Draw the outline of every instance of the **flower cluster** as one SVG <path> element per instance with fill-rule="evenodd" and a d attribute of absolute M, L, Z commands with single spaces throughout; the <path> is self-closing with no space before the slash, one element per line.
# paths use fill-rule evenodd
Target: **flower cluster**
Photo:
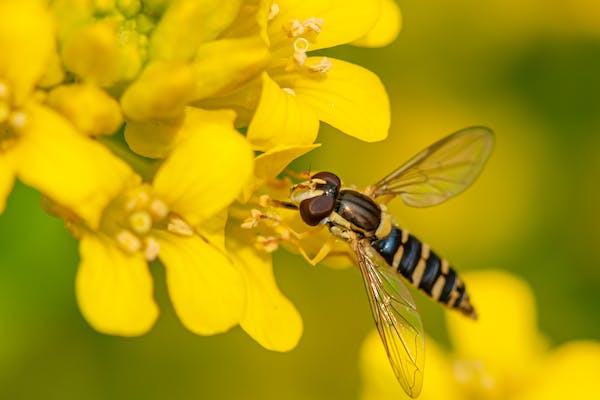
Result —
<path fill-rule="evenodd" d="M 282 171 L 289 162 L 314 148 L 320 120 L 366 142 L 386 138 L 390 119 L 387 95 L 379 79 L 371 72 L 353 64 L 323 56 L 311 56 L 311 51 L 347 43 L 365 46 L 382 46 L 394 39 L 399 29 L 399 13 L 392 0 L 234 0 L 230 1 L 162 0 L 0 0 L 0 213 L 16 178 L 42 192 L 46 211 L 62 219 L 79 242 L 81 260 L 76 281 L 77 298 L 84 317 L 99 332 L 128 336 L 147 333 L 158 316 L 149 264 L 157 259 L 164 265 L 170 298 L 182 324 L 197 334 L 215 334 L 239 324 L 264 347 L 282 351 L 294 347 L 301 334 L 302 322 L 294 306 L 280 293 L 274 281 L 270 255 L 253 247 L 254 233 L 240 228 L 241 219 L 234 214 L 258 199 L 256 191 Z"/>
<path fill-rule="evenodd" d="M 466 275 L 481 316 L 477 322 L 466 319 L 460 315 L 448 314 L 447 324 L 454 351 L 450 354 L 428 337 L 426 356 L 423 391 L 420 398 L 427 400 L 444 399 L 518 399 L 522 400 L 580 398 L 599 398 L 600 392 L 595 380 L 597 372 L 600 368 L 600 342 L 588 340 L 580 340 L 567 343 L 549 351 L 547 341 L 537 330 L 534 297 L 530 288 L 521 280 L 504 272 L 491 270 Z M 364 342 L 361 354 L 363 385 L 362 399 L 409 399 L 398 384 L 390 367 L 376 332 L 372 332 Z"/>

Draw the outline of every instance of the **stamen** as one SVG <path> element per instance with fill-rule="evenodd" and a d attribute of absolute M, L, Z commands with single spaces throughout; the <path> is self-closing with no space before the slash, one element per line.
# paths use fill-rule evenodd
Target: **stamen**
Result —
<path fill-rule="evenodd" d="M 242 222 L 241 227 L 244 229 L 251 229 L 257 226 L 259 221 L 260 221 L 262 215 L 261 211 L 260 211 L 256 209 L 252 209 L 251 212 L 251 216 L 247 218 Z"/>
<path fill-rule="evenodd" d="M 272 3 L 268 16 L 268 20 L 270 21 L 276 17 L 279 14 L 280 10 L 279 5 L 276 3 Z"/>
<path fill-rule="evenodd" d="M 292 96 L 296 96 L 296 92 L 291 88 L 284 87 L 283 89 L 282 87 L 282 90 Z"/>
<path fill-rule="evenodd" d="M 169 211 L 168 208 L 164 202 L 158 199 L 153 199 L 149 206 L 149 210 L 151 214 L 155 219 L 156 220 L 161 220 L 167 216 Z"/>
<path fill-rule="evenodd" d="M 137 190 L 136 193 L 131 196 L 130 200 L 126 203 L 125 207 L 127 211 L 131 211 L 135 209 L 140 209 L 146 207 L 150 199 L 150 196 L 146 189 L 140 188 L 142 189 Z"/>
<path fill-rule="evenodd" d="M 149 232 L 152 226 L 152 219 L 149 213 L 145 211 L 137 211 L 130 215 L 129 220 L 130 225 L 134 232 L 141 234 L 145 234 Z"/>
<path fill-rule="evenodd" d="M 284 27 L 284 30 L 287 30 L 289 38 L 290 37 L 297 37 L 305 33 L 305 27 L 298 19 L 294 19 L 289 22 L 288 27 Z"/>
<path fill-rule="evenodd" d="M 167 230 L 172 233 L 182 236 L 191 236 L 194 234 L 194 230 L 192 228 L 189 224 L 179 217 L 175 216 L 171 216 L 167 226 Z"/>
<path fill-rule="evenodd" d="M 140 250 L 141 246 L 141 242 L 139 238 L 130 231 L 126 230 L 122 230 L 117 234 L 116 239 L 118 244 L 125 250 L 131 253 L 134 253 Z"/>
<path fill-rule="evenodd" d="M 18 111 L 16 111 L 9 115 L 9 122 L 12 127 L 16 129 L 22 129 L 25 125 L 27 121 L 27 117 L 24 112 Z"/>
<path fill-rule="evenodd" d="M 144 251 L 144 255 L 147 261 L 152 261 L 156 259 L 159 254 L 160 250 L 160 245 L 158 241 L 151 236 L 149 236 L 145 238 L 144 242 L 145 246 Z"/>
<path fill-rule="evenodd" d="M 297 64 L 297 65 L 302 66 L 305 62 L 307 58 L 307 52 L 309 48 L 309 43 L 307 39 L 303 38 L 298 38 L 293 42 L 294 52 L 293 57 Z"/>
<path fill-rule="evenodd" d="M 317 33 L 320 33 L 324 20 L 321 18 L 312 17 L 307 19 L 303 22 L 303 25 L 307 28 L 308 28 Z"/>
<path fill-rule="evenodd" d="M 331 70 L 331 69 L 333 65 L 331 61 L 326 57 L 322 57 L 318 63 L 316 64 L 311 65 L 307 65 L 307 67 L 310 71 L 320 73 L 326 73 Z"/>
<path fill-rule="evenodd" d="M 258 248 L 267 252 L 271 253 L 278 249 L 279 241 L 278 239 L 274 237 L 270 237 L 258 236 L 256 242 L 256 244 Z"/>

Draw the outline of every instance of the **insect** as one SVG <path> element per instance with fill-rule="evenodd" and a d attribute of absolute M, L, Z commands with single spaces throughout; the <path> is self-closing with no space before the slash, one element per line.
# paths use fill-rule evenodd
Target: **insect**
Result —
<path fill-rule="evenodd" d="M 447 136 L 422 151 L 388 175 L 362 192 L 342 187 L 339 177 L 330 172 L 318 172 L 304 182 L 292 186 L 289 202 L 281 205 L 298 210 L 303 221 L 310 226 L 326 225 L 333 236 L 347 242 L 353 252 L 364 282 L 374 320 L 395 375 L 406 393 L 413 398 L 418 396 L 422 387 L 424 359 L 424 336 L 422 323 L 413 300 L 400 276 L 431 298 L 474 319 L 477 317 L 464 284 L 452 267 L 426 244 L 395 224 L 386 210 L 385 204 L 397 195 L 409 206 L 424 207 L 437 205 L 464 191 L 478 176 L 491 152 L 494 140 L 492 131 L 484 127 L 469 127 Z M 329 249 L 325 246 L 312 262 L 317 262 L 326 256 Z"/>

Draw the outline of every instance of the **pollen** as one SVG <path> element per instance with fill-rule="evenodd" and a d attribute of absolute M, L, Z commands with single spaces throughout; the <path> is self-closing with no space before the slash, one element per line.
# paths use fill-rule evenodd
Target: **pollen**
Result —
<path fill-rule="evenodd" d="M 292 19 L 288 24 L 283 27 L 284 30 L 290 38 L 293 38 L 301 36 L 311 32 L 319 33 L 321 32 L 324 21 L 322 18 L 311 17 L 301 22 L 297 19 Z"/>
<path fill-rule="evenodd" d="M 125 250 L 130 253 L 134 253 L 140 250 L 142 245 L 141 240 L 134 234 L 128 230 L 122 230 L 117 234 L 116 239 L 118 244 Z"/>
<path fill-rule="evenodd" d="M 151 216 L 148 212 L 144 211 L 136 211 L 129 216 L 129 223 L 134 232 L 141 234 L 145 234 L 149 232 L 152 227 L 153 222 Z"/>
<path fill-rule="evenodd" d="M 171 216 L 167 226 L 167 230 L 172 233 L 182 236 L 193 236 L 194 232 L 193 228 L 185 221 L 181 218 L 177 216 Z"/>
<path fill-rule="evenodd" d="M 292 96 L 296 96 L 296 93 L 294 89 L 285 87 L 281 89 L 283 90 L 283 91 Z"/>

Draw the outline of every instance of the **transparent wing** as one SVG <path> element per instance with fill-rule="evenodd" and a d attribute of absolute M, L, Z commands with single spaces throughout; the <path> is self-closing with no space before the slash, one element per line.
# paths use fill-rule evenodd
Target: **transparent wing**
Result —
<path fill-rule="evenodd" d="M 403 165 L 374 185 L 374 197 L 389 195 L 399 195 L 407 205 L 415 207 L 425 207 L 439 204 L 460 193 L 470 186 L 479 174 L 492 149 L 494 140 L 492 131 L 485 127 L 470 127 L 454 133 L 442 139 L 419 153 Z"/>
<path fill-rule="evenodd" d="M 379 265 L 374 259 L 369 245 L 358 242 L 352 243 L 367 292 L 374 320 L 390 362 L 396 376 L 402 387 L 409 396 L 416 398 L 421 391 L 422 386 L 424 359 L 424 334 L 421 320 L 411 296 L 407 289 L 396 274 L 386 266 Z"/>

